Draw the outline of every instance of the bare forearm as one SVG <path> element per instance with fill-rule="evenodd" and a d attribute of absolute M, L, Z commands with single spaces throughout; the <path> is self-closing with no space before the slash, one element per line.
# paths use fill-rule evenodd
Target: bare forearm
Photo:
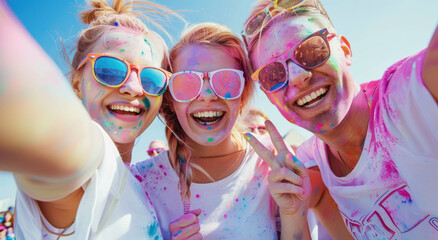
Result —
<path fill-rule="evenodd" d="M 304 211 L 300 214 L 290 215 L 280 214 L 281 222 L 281 239 L 284 240 L 306 240 L 306 239 L 310 240 L 311 238 L 307 220 L 307 213 L 308 212 Z"/>
<path fill-rule="evenodd" d="M 327 231 L 333 239 L 353 239 L 350 233 L 347 229 L 345 225 L 336 203 L 331 196 L 327 189 L 323 194 L 321 199 L 316 207 L 312 209 L 319 221 Z"/>
<path fill-rule="evenodd" d="M 0 170 L 12 171 L 22 175 L 34 177 L 43 181 L 53 181 L 69 179 L 79 175 L 83 175 L 85 170 L 91 166 L 97 166 L 102 156 L 102 139 L 96 127 L 92 125 L 90 117 L 72 91 L 68 83 L 53 61 L 46 54 L 12 15 L 6 9 L 6 4 L 2 1 L 0 5 L 0 35 L 2 39 L 0 43 L 0 110 L 4 115 L 0 120 Z"/>

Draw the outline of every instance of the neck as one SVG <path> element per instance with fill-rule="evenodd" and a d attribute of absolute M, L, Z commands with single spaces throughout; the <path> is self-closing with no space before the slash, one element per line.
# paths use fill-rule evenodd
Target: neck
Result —
<path fill-rule="evenodd" d="M 123 161 L 123 162 L 127 163 L 131 163 L 132 153 L 133 148 L 134 146 L 134 142 L 130 142 L 132 143 L 115 143 L 116 146 L 118 150 Z"/>
<path fill-rule="evenodd" d="M 201 145 L 189 140 L 187 143 L 191 149 L 192 154 L 190 160 L 190 162 L 195 164 L 204 170 L 209 176 L 194 168 L 193 169 L 193 182 L 200 183 L 206 183 L 220 180 L 230 175 L 238 169 L 245 155 L 244 150 L 245 146 L 241 147 L 232 140 L 231 133 L 225 140 L 216 145 L 212 146 Z M 243 137 L 240 141 L 244 144 Z"/>
<path fill-rule="evenodd" d="M 348 173 L 354 168 L 358 161 L 362 152 L 363 144 L 366 136 L 370 114 L 370 110 L 367 102 L 367 98 L 361 89 L 354 98 L 350 109 L 345 117 L 340 124 L 328 132 L 321 134 L 314 134 L 326 143 L 329 157 L 329 162 L 331 163 L 332 169 L 335 172 L 334 166 L 338 166 L 342 173 Z"/>

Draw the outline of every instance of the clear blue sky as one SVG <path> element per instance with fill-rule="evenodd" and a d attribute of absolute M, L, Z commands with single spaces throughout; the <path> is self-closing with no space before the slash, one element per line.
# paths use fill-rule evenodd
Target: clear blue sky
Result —
<path fill-rule="evenodd" d="M 379 79 L 386 68 L 401 58 L 415 53 L 426 47 L 438 22 L 438 0 L 321 0 L 325 7 L 338 33 L 346 36 L 350 42 L 353 50 L 353 64 L 351 68 L 352 73 L 358 83 Z M 77 33 L 86 26 L 79 22 L 77 15 L 85 5 L 85 0 L 46 0 L 42 1 L 28 0 L 5 0 L 10 4 L 11 8 L 36 40 L 55 61 L 66 74 L 68 70 L 66 61 L 62 58 L 59 38 L 62 38 L 67 46 L 72 47 L 76 38 Z M 174 10 L 192 10 L 180 13 L 189 23 L 198 23 L 208 21 L 226 24 L 237 33 L 241 31 L 242 25 L 250 10 L 250 6 L 255 0 L 155 0 L 155 2 L 165 5 Z M 309 133 L 294 126 L 282 118 L 277 109 L 270 104 L 264 94 L 258 91 L 252 104 L 268 113 L 281 134 L 286 134 L 289 130 L 294 129 L 306 137 L 310 137 Z M 157 119 L 140 138 L 136 144 L 133 155 L 134 162 L 147 158 L 146 151 L 150 142 L 155 139 L 165 140 L 164 131 L 164 125 Z M 13 197 L 15 193 L 15 185 L 10 174 L 0 172 L 0 183 L 2 187 L 0 194 L 0 199 Z M 174 19 L 164 25 L 172 35 L 174 40 L 178 40 L 183 24 Z M 174 43 L 168 41 L 169 48 Z"/>

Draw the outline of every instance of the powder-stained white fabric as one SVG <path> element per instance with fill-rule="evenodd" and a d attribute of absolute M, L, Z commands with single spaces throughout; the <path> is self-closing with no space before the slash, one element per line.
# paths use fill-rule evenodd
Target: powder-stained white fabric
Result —
<path fill-rule="evenodd" d="M 316 161 L 320 169 L 324 183 L 337 203 L 349 230 L 356 239 L 438 239 L 438 108 L 437 104 L 423 83 L 422 74 L 422 69 L 425 50 L 397 63 L 388 69 L 381 80 L 362 85 L 372 103 L 370 111 L 370 120 L 361 156 L 355 168 L 346 177 L 338 177 L 333 174 L 327 159 L 326 146 L 320 139 L 313 137 L 303 144 L 298 150 L 298 158 L 302 161 Z"/>
<path fill-rule="evenodd" d="M 202 212 L 199 217 L 201 233 L 205 239 L 277 239 L 277 229 L 276 225 L 277 205 L 270 195 L 268 188 L 268 182 L 267 177 L 271 171 L 268 165 L 260 159 L 252 148 L 248 146 L 243 160 L 239 168 L 229 176 L 216 182 L 203 184 L 191 183 L 191 209 L 201 208 Z M 168 157 L 168 150 L 155 157 L 136 164 L 130 169 L 142 184 L 147 192 L 157 213 L 164 239 L 171 239 L 168 224 L 175 220 L 183 215 L 183 204 L 178 189 L 179 178 L 171 166 Z M 274 149 L 270 138 L 257 135 L 258 139 L 268 148 Z"/>
<path fill-rule="evenodd" d="M 65 232 L 68 233 L 74 229 L 75 233 L 69 237 L 63 237 L 60 239 L 73 239 L 77 240 L 96 239 L 150 239 L 154 240 L 162 238 L 155 212 L 141 189 L 140 185 L 124 164 L 115 145 L 105 131 L 96 122 L 95 126 L 100 129 L 104 143 L 104 157 L 99 167 L 95 172 L 93 176 L 87 183 L 82 186 L 85 191 L 79 206 L 73 228 Z M 41 223 L 40 212 L 35 201 L 19 189 L 17 193 L 15 227 L 15 231 L 17 239 L 35 240 L 48 239 L 53 239 L 53 235 L 47 233 Z M 59 228 L 56 232 L 60 232 Z"/>

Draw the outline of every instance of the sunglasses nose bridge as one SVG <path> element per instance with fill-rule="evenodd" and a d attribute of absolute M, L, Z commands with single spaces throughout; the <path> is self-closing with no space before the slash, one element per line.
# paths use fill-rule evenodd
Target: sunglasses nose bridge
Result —
<path fill-rule="evenodd" d="M 289 85 L 296 87 L 300 87 L 306 85 L 304 84 L 308 84 L 308 80 L 312 77 L 312 73 L 310 69 L 306 69 L 302 67 L 296 63 L 290 58 L 286 61 L 287 72 L 287 76 L 289 80 Z"/>
<path fill-rule="evenodd" d="M 126 79 L 122 86 L 120 88 L 120 92 L 128 94 L 134 97 L 137 96 L 141 96 L 143 93 L 143 87 L 142 87 L 140 78 L 139 73 L 139 68 L 132 64 L 130 69 L 129 74 Z"/>
<path fill-rule="evenodd" d="M 197 99 L 200 100 L 206 101 L 210 101 L 218 99 L 218 97 L 215 93 L 211 84 L 211 79 L 209 76 L 208 72 L 202 74 L 202 81 L 203 83 L 200 91 L 201 91 Z"/>

